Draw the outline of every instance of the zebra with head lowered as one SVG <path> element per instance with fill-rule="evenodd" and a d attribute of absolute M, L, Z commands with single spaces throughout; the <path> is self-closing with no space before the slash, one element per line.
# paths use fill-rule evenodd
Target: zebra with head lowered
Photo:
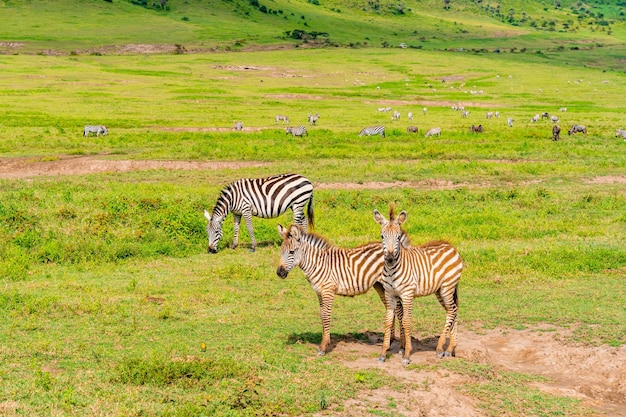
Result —
<path fill-rule="evenodd" d="M 385 331 L 382 349 L 379 361 L 384 362 L 389 345 L 395 310 L 401 301 L 403 311 L 401 322 L 405 337 L 405 346 L 402 364 L 409 364 L 412 346 L 410 342 L 411 328 L 411 312 L 414 298 L 434 294 L 446 311 L 446 322 L 437 344 L 436 353 L 438 358 L 445 356 L 455 356 L 457 340 L 458 285 L 463 267 L 462 259 L 456 249 L 446 242 L 436 241 L 419 246 L 411 246 L 407 236 L 401 226 L 406 220 L 407 214 L 404 210 L 395 219 L 392 205 L 388 221 L 378 211 L 374 209 L 374 220 L 381 225 L 381 232 L 384 263 L 382 281 L 387 301 L 387 309 L 385 319 Z M 449 343 L 444 352 L 444 347 L 449 337 Z"/>
<path fill-rule="evenodd" d="M 380 135 L 383 139 L 385 136 L 385 127 L 381 125 L 376 126 L 365 127 L 360 131 L 359 136 L 364 136 Z"/>
<path fill-rule="evenodd" d="M 85 126 L 84 127 L 84 131 L 83 135 L 84 137 L 88 137 L 90 133 L 95 133 L 98 138 L 101 135 L 106 135 L 108 134 L 108 130 L 106 126 L 102 125 L 87 125 Z"/>
<path fill-rule="evenodd" d="M 586 135 L 587 133 L 587 131 L 586 126 L 582 125 L 572 125 L 568 132 L 568 135 L 571 135 L 575 133 L 582 133 Z"/>
<path fill-rule="evenodd" d="M 440 136 L 441 132 L 441 128 L 437 127 L 435 128 L 433 128 L 429 129 L 425 135 L 425 137 L 435 136 L 434 135 Z"/>
<path fill-rule="evenodd" d="M 621 136 L 626 142 L 626 130 L 622 129 L 617 129 L 616 132 L 616 136 L 614 137 L 619 137 Z"/>
<path fill-rule="evenodd" d="M 254 179 L 246 178 L 238 180 L 225 187 L 221 192 L 211 215 L 204 209 L 204 215 L 208 221 L 207 230 L 209 240 L 208 253 L 216 253 L 222 236 L 222 224 L 228 213 L 232 212 L 234 219 L 234 237 L 232 247 L 236 248 L 238 244 L 238 237 L 241 218 L 245 220 L 251 242 L 251 247 L 250 251 L 254 252 L 257 244 L 254 235 L 252 223 L 252 216 L 263 218 L 276 218 L 291 208 L 294 216 L 294 223 L 306 229 L 309 225 L 312 229 L 314 222 L 313 193 L 312 183 L 306 178 L 297 174 L 283 174 L 274 176 Z M 308 221 L 304 213 L 304 208 L 308 201 L 307 213 Z"/>
<path fill-rule="evenodd" d="M 375 289 L 387 309 L 386 300 L 383 287 L 380 281 L 383 267 L 383 255 L 382 248 L 379 242 L 368 243 L 354 248 L 341 248 L 333 245 L 323 237 L 314 233 L 307 233 L 299 225 L 291 225 L 288 229 L 279 224 L 278 231 L 283 240 L 280 249 L 280 261 L 276 273 L 281 278 L 285 278 L 293 268 L 300 267 L 310 285 L 317 295 L 320 307 L 320 316 L 323 328 L 321 345 L 318 350 L 318 355 L 324 355 L 328 349 L 330 342 L 330 327 L 332 307 L 336 295 L 349 297 L 364 294 L 371 288 Z M 399 307 L 397 313 L 402 314 Z M 401 315 L 397 318 L 400 322 Z"/>
<path fill-rule="evenodd" d="M 293 137 L 297 136 L 301 137 L 304 136 L 308 136 L 308 133 L 305 126 L 299 126 L 295 127 L 288 126 L 285 130 L 286 134 L 292 134 Z"/>
<path fill-rule="evenodd" d="M 310 112 L 308 115 L 308 120 L 311 126 L 312 125 L 316 125 L 317 120 L 321 117 L 320 116 L 319 113 L 318 113 L 314 115 L 313 116 Z"/>
<path fill-rule="evenodd" d="M 554 125 L 552 129 L 552 135 L 553 141 L 558 141 L 560 138 L 560 134 L 561 130 L 560 126 L 556 125 Z"/>
<path fill-rule="evenodd" d="M 238 131 L 242 131 L 243 129 L 243 122 L 239 121 L 234 121 L 234 123 L 233 130 Z"/>

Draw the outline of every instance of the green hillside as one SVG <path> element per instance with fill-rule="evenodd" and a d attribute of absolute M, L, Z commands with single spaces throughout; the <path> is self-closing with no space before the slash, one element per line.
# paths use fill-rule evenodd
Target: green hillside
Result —
<path fill-rule="evenodd" d="M 293 0 L 168 0 L 165 11 L 152 0 L 64 0 L 52 2 L 37 0 L 0 0 L 3 23 L 0 27 L 0 52 L 7 54 L 78 54 L 93 53 L 108 54 L 132 52 L 197 52 L 276 47 L 397 47 L 403 44 L 410 48 L 442 50 L 450 49 L 478 53 L 494 52 L 535 53 L 576 51 L 575 61 L 595 62 L 592 51 L 598 48 L 610 48 L 608 61 L 599 64 L 615 68 L 624 67 L 618 60 L 625 55 L 626 28 L 623 3 L 602 1 L 590 3 L 567 1 L 530 1 L 508 0 L 499 1 L 463 0 L 445 2 L 441 0 L 397 1 L 361 0 L 357 1 Z M 135 48 L 124 45 L 144 45 Z"/>

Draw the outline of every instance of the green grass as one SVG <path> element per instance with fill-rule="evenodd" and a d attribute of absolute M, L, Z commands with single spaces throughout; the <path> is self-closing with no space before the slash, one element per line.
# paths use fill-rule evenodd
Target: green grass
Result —
<path fill-rule="evenodd" d="M 503 328 L 518 329 L 544 324 L 569 330 L 566 340 L 590 346 L 626 344 L 624 294 L 626 211 L 624 142 L 614 137 L 616 127 L 626 128 L 623 101 L 626 79 L 617 63 L 622 56 L 623 23 L 612 5 L 588 6 L 614 19 L 612 35 L 586 27 L 566 32 L 534 30 L 528 22 L 515 26 L 469 2 L 453 2 L 453 12 L 440 10 L 441 2 L 410 2 L 411 17 L 362 10 L 366 2 L 274 2 L 284 13 L 270 16 L 250 9 L 249 2 L 172 2 L 170 11 L 161 12 L 123 2 L 61 3 L 3 1 L 0 40 L 27 42 L 17 55 L 0 55 L 0 156 L 46 163 L 67 155 L 129 160 L 264 161 L 261 167 L 186 171 L 150 171 L 0 179 L 0 359 L 0 415 L 148 415 L 152 416 L 307 415 L 335 406 L 378 387 L 411 388 L 380 371 L 347 369 L 331 354 L 317 359 L 315 346 L 322 339 L 317 300 L 299 270 L 282 281 L 275 276 L 280 242 L 275 225 L 290 223 L 290 216 L 254 222 L 259 249 L 249 254 L 247 232 L 242 231 L 240 250 L 225 249 L 232 241 L 232 221 L 225 221 L 221 252 L 208 256 L 203 210 L 211 208 L 223 186 L 236 179 L 293 171 L 307 175 L 315 184 L 316 230 L 340 246 L 354 246 L 380 238 L 372 209 L 385 211 L 391 201 L 409 212 L 406 227 L 414 244 L 444 237 L 458 248 L 466 264 L 461 284 L 461 325 L 468 329 Z M 459 388 L 489 415 L 575 415 L 587 412 L 574 400 L 542 394 L 533 386 L 536 376 L 505 373 L 470 361 L 456 360 L 439 363 L 438 369 L 470 376 L 473 382 Z M 333 339 L 382 329 L 380 300 L 372 294 L 336 302 L 333 316 Z M 222 50 L 292 42 L 275 36 L 295 26 L 327 31 L 342 45 L 359 42 L 358 48 L 294 49 L 226 53 Z M 204 50 L 219 46 L 221 53 L 142 55 L 90 54 L 103 45 L 178 43 Z M 418 338 L 439 333 L 443 312 L 434 297 L 422 299 L 413 321 Z M 289 114 L 293 124 L 305 124 L 307 112 L 322 114 L 307 139 L 294 139 L 273 123 L 275 114 Z M 429 16 L 437 21 L 408 41 L 424 48 L 377 48 L 383 40 L 405 42 L 414 22 Z M 529 117 L 545 111 L 561 116 L 562 141 L 550 141 L 550 122 L 531 123 Z M 328 189 L 326 183 L 400 182 L 404 185 L 383 189 Z M 358 138 L 362 126 L 382 123 L 387 127 L 387 138 Z M 82 138 L 84 124 L 107 124 L 109 136 Z M 568 20 L 573 2 L 563 1 L 563 10 L 551 14 L 559 25 Z M 589 135 L 568 136 L 565 131 L 573 123 L 587 124 Z M 406 112 L 412 111 L 421 134 L 406 134 Z M 399 123 L 375 109 L 389 105 L 403 113 Z M 527 14 L 540 20 L 544 5 L 525 1 Z M 232 126 L 233 120 L 243 120 L 248 132 L 215 131 Z M 465 120 L 449 107 L 461 102 L 471 113 Z M 424 139 L 424 130 L 441 125 L 442 137 Z M 364 27 L 380 29 L 364 50 Z M 469 125 L 482 123 L 486 133 L 470 135 Z M 485 120 L 485 111 L 502 111 L 502 119 Z M 63 52 L 60 56 L 36 55 L 47 47 Z M 502 2 L 502 10 L 522 8 L 522 2 Z M 97 20 L 98 39 L 86 29 Z M 596 182 L 596 178 L 618 178 L 618 182 Z M 513 129 L 506 126 L 507 116 L 516 119 Z M 395 414 L 392 403 L 380 415 Z M 488 51 L 458 52 L 459 47 Z"/>

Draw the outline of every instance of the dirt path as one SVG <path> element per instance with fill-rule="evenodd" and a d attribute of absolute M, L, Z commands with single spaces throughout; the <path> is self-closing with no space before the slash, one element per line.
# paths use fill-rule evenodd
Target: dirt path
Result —
<path fill-rule="evenodd" d="M 567 345 L 559 341 L 564 332 L 541 329 L 519 331 L 511 330 L 492 330 L 480 335 L 460 328 L 457 357 L 476 363 L 491 365 L 497 370 L 509 371 L 546 377 L 548 381 L 534 385 L 542 391 L 553 395 L 577 398 L 583 400 L 583 405 L 607 416 L 626 417 L 626 346 L 616 348 L 607 346 L 593 347 Z M 357 399 L 347 401 L 340 411 L 327 410 L 316 416 L 350 416 L 359 417 L 372 415 L 371 410 L 380 410 L 381 416 L 390 410 L 389 403 L 394 402 L 393 415 L 428 417 L 464 417 L 483 416 L 488 415 L 477 406 L 476 400 L 462 394 L 455 388 L 464 384 L 480 382 L 469 377 L 443 370 L 434 371 L 408 368 L 401 365 L 401 356 L 396 353 L 385 363 L 379 363 L 376 359 L 379 353 L 381 342 L 379 334 L 369 334 L 370 341 L 340 341 L 329 354 L 338 357 L 345 366 L 354 369 L 379 368 L 413 388 L 401 391 L 386 387 L 364 393 Z M 436 337 L 431 337 L 418 344 L 414 341 L 414 352 L 411 357 L 411 364 L 434 365 L 438 361 L 435 357 Z M 397 342 L 394 346 L 397 353 Z"/>

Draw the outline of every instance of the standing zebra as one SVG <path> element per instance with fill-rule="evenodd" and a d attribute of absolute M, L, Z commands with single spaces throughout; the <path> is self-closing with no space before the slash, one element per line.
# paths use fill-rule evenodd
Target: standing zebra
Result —
<path fill-rule="evenodd" d="M 314 223 L 313 194 L 313 186 L 307 178 L 297 174 L 283 174 L 264 178 L 252 179 L 246 178 L 235 181 L 223 189 L 211 214 L 204 210 L 204 215 L 208 221 L 207 230 L 209 240 L 208 253 L 217 253 L 218 244 L 222 237 L 222 224 L 229 212 L 233 212 L 234 222 L 234 233 L 233 248 L 238 247 L 238 236 L 241 217 L 244 217 L 251 241 L 251 252 L 255 251 L 257 244 L 254 235 L 252 223 L 252 216 L 263 218 L 276 218 L 291 208 L 294 215 L 294 222 L 306 229 L 310 222 L 311 229 Z M 307 212 L 308 222 L 304 214 L 304 206 L 308 203 Z"/>
<path fill-rule="evenodd" d="M 508 118 L 507 121 L 507 123 L 509 127 L 513 127 L 513 125 L 514 119 L 512 118 Z"/>
<path fill-rule="evenodd" d="M 616 136 L 614 137 L 619 137 L 621 136 L 625 141 L 626 139 L 626 130 L 622 129 L 617 129 L 616 132 Z"/>
<path fill-rule="evenodd" d="M 418 127 L 416 126 L 408 126 L 407 129 L 407 133 L 418 133 Z"/>
<path fill-rule="evenodd" d="M 351 249 L 337 247 L 331 244 L 323 237 L 314 233 L 308 233 L 296 224 L 286 228 L 279 224 L 278 232 L 283 240 L 280 249 L 280 261 L 276 272 L 279 277 L 284 279 L 294 267 L 299 266 L 313 289 L 317 294 L 320 307 L 320 316 L 323 328 L 321 345 L 318 350 L 318 355 L 324 355 L 330 343 L 330 327 L 332 307 L 336 295 L 353 297 L 352 296 L 364 294 L 371 288 L 375 289 L 384 305 L 388 309 L 383 287 L 380 281 L 383 267 L 383 251 L 379 242 L 373 242 Z M 398 307 L 399 319 L 401 321 L 401 311 Z"/>
<path fill-rule="evenodd" d="M 321 117 L 320 116 L 319 113 L 318 113 L 314 115 L 313 116 L 310 112 L 308 115 L 308 120 L 311 126 L 312 125 L 316 125 L 317 120 Z"/>
<path fill-rule="evenodd" d="M 435 136 L 434 135 L 440 136 L 441 132 L 441 128 L 437 127 L 436 128 L 432 128 L 426 132 L 425 137 Z"/>
<path fill-rule="evenodd" d="M 306 126 L 301 126 L 293 127 L 289 126 L 285 128 L 286 134 L 292 134 L 292 136 L 300 136 L 300 137 L 304 136 L 308 136 L 308 133 L 305 127 Z"/>
<path fill-rule="evenodd" d="M 84 131 L 83 135 L 84 137 L 88 137 L 90 133 L 96 133 L 97 138 L 101 135 L 107 135 L 108 133 L 108 129 L 103 125 L 99 125 L 95 126 L 91 125 L 88 125 L 84 126 Z"/>
<path fill-rule="evenodd" d="M 381 125 L 377 125 L 377 126 L 366 127 L 361 130 L 359 134 L 359 136 L 364 136 L 380 135 L 383 139 L 385 136 L 385 127 Z"/>
<path fill-rule="evenodd" d="M 554 123 L 558 123 L 560 121 L 558 116 L 552 115 L 551 117 L 550 115 L 550 120 Z"/>
<path fill-rule="evenodd" d="M 561 130 L 560 126 L 556 125 L 554 125 L 552 129 L 552 135 L 553 141 L 558 141 L 560 138 L 560 134 Z"/>
<path fill-rule="evenodd" d="M 392 122 L 394 120 L 399 120 L 401 116 L 400 112 L 396 111 L 394 111 L 391 117 Z"/>
<path fill-rule="evenodd" d="M 238 121 L 234 121 L 234 125 L 233 130 L 238 131 L 242 131 L 243 129 L 243 122 Z"/>
<path fill-rule="evenodd" d="M 408 112 L 407 116 L 408 120 L 411 120 L 412 122 L 413 118 L 413 114 L 412 112 Z"/>
<path fill-rule="evenodd" d="M 586 135 L 587 133 L 587 131 L 586 126 L 582 125 L 572 125 L 568 132 L 568 135 L 572 135 L 574 133 L 582 133 Z"/>
<path fill-rule="evenodd" d="M 280 120 L 281 122 L 282 120 L 283 124 L 287 124 L 291 121 L 289 121 L 289 117 L 284 115 L 277 115 L 275 119 L 276 121 L 276 123 L 277 125 Z"/>
<path fill-rule="evenodd" d="M 390 343 L 391 330 L 397 303 L 401 302 L 403 310 L 401 322 L 405 337 L 405 345 L 402 364 L 410 364 L 411 344 L 411 311 L 414 298 L 434 294 L 446 311 L 446 322 L 436 348 L 437 357 L 454 356 L 457 340 L 458 286 L 463 266 L 461 258 L 456 249 L 446 242 L 437 241 L 414 247 L 410 245 L 407 235 L 401 226 L 406 220 L 408 214 L 403 210 L 395 220 L 393 205 L 390 210 L 390 218 L 388 222 L 377 210 L 374 210 L 374 220 L 381 225 L 381 232 L 384 263 L 382 280 L 387 300 L 387 310 L 385 318 L 385 334 L 379 361 L 384 362 Z M 449 336 L 449 343 L 444 353 L 444 346 Z"/>

